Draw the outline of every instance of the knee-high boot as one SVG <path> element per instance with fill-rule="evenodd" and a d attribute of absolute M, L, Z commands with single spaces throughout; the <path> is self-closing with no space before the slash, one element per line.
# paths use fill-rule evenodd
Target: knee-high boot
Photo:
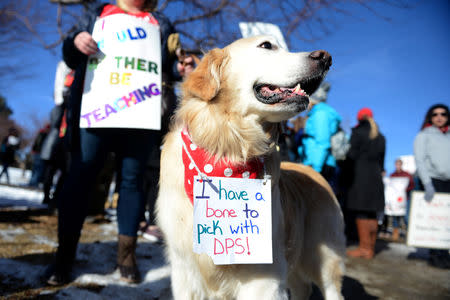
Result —
<path fill-rule="evenodd" d="M 64 234 L 58 233 L 58 247 L 55 255 L 55 259 L 54 263 L 49 266 L 45 272 L 44 276 L 47 284 L 55 286 L 60 285 L 67 283 L 71 280 L 70 275 L 76 255 L 77 245 L 81 234 Z"/>
<path fill-rule="evenodd" d="M 137 262 L 135 253 L 137 242 L 137 237 L 135 237 L 124 235 L 119 235 L 118 240 L 117 263 L 121 276 L 121 280 L 131 283 L 138 283 L 141 279 L 139 271 L 137 266 Z"/>
<path fill-rule="evenodd" d="M 354 257 L 359 257 L 367 259 L 371 259 L 374 255 L 374 236 L 376 240 L 376 228 L 374 234 L 372 219 L 365 219 L 357 218 L 356 221 L 357 228 L 359 240 L 359 247 L 356 249 L 347 251 L 347 256 Z M 375 221 L 376 223 L 376 218 Z"/>

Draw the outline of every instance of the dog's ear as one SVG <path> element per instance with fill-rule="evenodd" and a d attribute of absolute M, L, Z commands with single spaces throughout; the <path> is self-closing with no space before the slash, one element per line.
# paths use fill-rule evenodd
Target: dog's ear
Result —
<path fill-rule="evenodd" d="M 184 82 L 182 87 L 185 96 L 190 97 L 195 96 L 193 97 L 199 98 L 205 101 L 210 101 L 217 95 L 220 89 L 220 84 L 221 70 L 224 66 L 226 55 L 224 50 L 216 48 L 210 51 L 205 55 L 199 64 L 191 74 L 187 78 Z"/>

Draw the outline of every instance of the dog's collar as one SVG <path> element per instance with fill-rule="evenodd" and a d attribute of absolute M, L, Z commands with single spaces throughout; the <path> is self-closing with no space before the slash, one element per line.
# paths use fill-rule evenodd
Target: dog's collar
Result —
<path fill-rule="evenodd" d="M 193 204 L 193 190 L 194 176 L 201 176 L 240 178 L 246 178 L 255 179 L 264 172 L 264 158 L 255 158 L 242 164 L 232 164 L 223 159 L 218 161 L 204 150 L 193 143 L 186 128 L 181 131 L 181 136 L 183 144 L 182 156 L 184 167 L 184 182 L 185 190 L 192 204 Z"/>

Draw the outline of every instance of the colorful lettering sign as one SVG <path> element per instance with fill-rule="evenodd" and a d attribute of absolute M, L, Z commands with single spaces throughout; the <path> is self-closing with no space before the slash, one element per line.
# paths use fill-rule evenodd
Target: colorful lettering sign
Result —
<path fill-rule="evenodd" d="M 89 56 L 85 80 L 80 119 L 80 128 L 138 128 L 159 130 L 161 126 L 161 51 L 159 26 L 150 23 L 146 20 L 125 14 L 113 14 L 97 20 L 92 35 L 94 39 L 98 44 L 100 51 L 93 55 Z"/>
<path fill-rule="evenodd" d="M 257 179 L 248 179 L 217 177 L 209 177 L 205 180 L 196 175 L 194 179 L 194 213 L 193 236 L 193 249 L 195 253 L 205 253 L 210 256 L 216 265 L 231 264 L 243 264 L 272 263 L 272 233 L 271 210 L 271 180 Z"/>
<path fill-rule="evenodd" d="M 432 201 L 428 202 L 424 199 L 424 192 L 413 191 L 411 199 L 411 205 L 408 228 L 407 240 L 407 244 L 411 246 L 418 247 L 444 249 L 450 249 L 450 193 L 435 193 Z"/>

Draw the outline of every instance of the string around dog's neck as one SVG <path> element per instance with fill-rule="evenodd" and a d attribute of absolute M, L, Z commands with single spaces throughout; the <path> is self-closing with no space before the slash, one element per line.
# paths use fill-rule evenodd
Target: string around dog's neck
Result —
<path fill-rule="evenodd" d="M 181 137 L 183 152 L 183 160 L 185 171 L 185 190 L 193 204 L 193 198 L 194 168 L 197 173 L 196 175 L 200 176 L 202 180 L 209 180 L 209 177 L 222 177 L 243 178 L 256 179 L 263 170 L 264 180 L 263 185 L 272 177 L 267 174 L 263 156 L 256 158 L 241 164 L 235 164 L 227 162 L 223 159 L 217 161 L 204 150 L 193 143 L 187 128 L 184 128 L 181 132 Z M 199 168 L 199 163 L 203 163 L 203 172 L 201 169 L 201 165 Z"/>

